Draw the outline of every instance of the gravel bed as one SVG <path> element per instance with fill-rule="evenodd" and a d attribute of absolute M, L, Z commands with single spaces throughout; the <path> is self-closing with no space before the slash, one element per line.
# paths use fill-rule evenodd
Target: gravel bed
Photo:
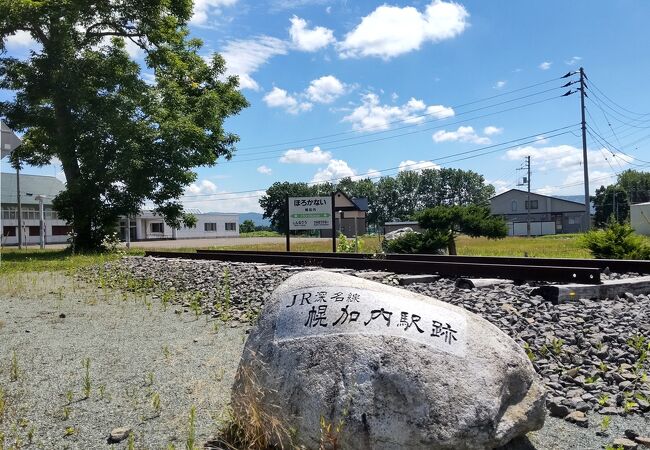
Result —
<path fill-rule="evenodd" d="M 524 347 L 548 389 L 548 406 L 550 415 L 571 420 L 573 425 L 561 419 L 556 426 L 552 418 L 545 429 L 554 427 L 561 431 L 566 424 L 577 436 L 581 427 L 589 426 L 588 435 L 605 443 L 609 436 L 593 437 L 607 415 L 613 437 L 620 437 L 625 423 L 641 435 L 650 435 L 650 384 L 647 373 L 650 368 L 650 296 L 628 294 L 623 297 L 598 301 L 579 299 L 569 304 L 554 305 L 537 296 L 528 295 L 532 286 L 503 284 L 489 288 L 470 290 L 456 289 L 453 280 L 444 278 L 432 283 L 407 285 L 403 288 L 448 302 L 478 314 L 490 321 L 512 337 Z M 148 287 L 158 298 L 166 296 L 183 305 L 185 310 L 199 308 L 207 315 L 225 320 L 232 326 L 253 324 L 262 305 L 276 286 L 297 271 L 314 269 L 261 264 L 131 257 L 108 264 L 97 276 L 119 283 L 129 279 L 148 280 Z M 399 275 L 339 270 L 393 285 L 399 285 Z M 610 278 L 627 278 L 633 274 L 609 274 Z"/>
<path fill-rule="evenodd" d="M 222 323 L 169 307 L 165 310 L 149 296 L 97 289 L 60 274 L 39 273 L 0 278 L 0 387 L 5 406 L 0 418 L 0 448 L 5 448 L 78 449 L 127 448 L 128 439 L 113 445 L 107 444 L 107 437 L 113 428 L 124 427 L 132 429 L 134 449 L 184 449 L 193 427 L 197 446 L 216 433 L 216 420 L 230 400 L 230 390 L 246 336 L 243 328 L 224 327 Z M 190 426 L 189 413 L 195 407 L 194 425 Z M 83 362 L 88 361 L 88 376 Z"/>

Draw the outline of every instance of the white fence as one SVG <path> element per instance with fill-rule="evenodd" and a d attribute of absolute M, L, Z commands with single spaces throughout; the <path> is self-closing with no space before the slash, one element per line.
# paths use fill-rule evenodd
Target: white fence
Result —
<path fill-rule="evenodd" d="M 549 235 L 556 234 L 555 222 L 551 221 L 547 221 L 543 222 L 530 222 L 530 232 L 531 236 Z M 527 222 L 507 222 L 508 236 L 527 236 Z"/>

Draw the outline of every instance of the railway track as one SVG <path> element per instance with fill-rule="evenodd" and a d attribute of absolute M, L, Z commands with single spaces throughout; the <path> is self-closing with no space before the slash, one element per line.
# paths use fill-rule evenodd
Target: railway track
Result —
<path fill-rule="evenodd" d="M 384 255 L 333 253 L 291 252 L 262 252 L 238 250 L 199 250 L 195 252 L 171 252 L 147 251 L 144 255 L 154 257 L 192 259 L 302 266 L 316 266 L 326 268 L 383 271 L 404 274 L 435 274 L 447 277 L 499 278 L 513 280 L 520 282 L 533 281 L 591 284 L 601 284 L 601 273 L 606 269 L 616 272 L 650 273 L 650 261 L 541 258 L 455 256 L 431 255 L 391 254 Z"/>

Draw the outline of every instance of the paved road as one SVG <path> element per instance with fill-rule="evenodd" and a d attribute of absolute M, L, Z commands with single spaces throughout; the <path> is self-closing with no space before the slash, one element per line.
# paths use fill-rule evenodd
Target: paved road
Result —
<path fill-rule="evenodd" d="M 223 238 L 209 238 L 203 239 L 199 238 L 193 239 L 163 240 L 138 241 L 131 243 L 132 248 L 193 248 L 205 248 L 215 246 L 228 246 L 251 245 L 285 243 L 285 237 L 225 237 Z M 290 242 L 317 242 L 321 240 L 326 241 L 331 241 L 331 238 L 302 238 L 292 237 Z M 45 247 L 52 249 L 63 248 L 67 247 L 67 244 L 50 244 Z M 27 249 L 36 249 L 39 245 L 29 245 Z M 15 249 L 15 246 L 10 247 Z"/>
<path fill-rule="evenodd" d="M 251 245 L 285 243 L 285 237 L 227 237 L 226 238 L 188 239 L 151 241 L 140 241 L 131 243 L 132 247 L 147 248 L 177 248 L 192 247 L 203 248 L 215 246 L 228 246 Z M 324 238 L 296 238 L 292 237 L 290 242 L 317 242 L 321 240 L 328 241 L 332 239 Z"/>

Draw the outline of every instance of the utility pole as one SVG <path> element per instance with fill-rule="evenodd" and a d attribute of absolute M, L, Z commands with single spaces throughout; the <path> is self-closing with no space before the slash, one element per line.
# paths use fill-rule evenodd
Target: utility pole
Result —
<path fill-rule="evenodd" d="M 580 86 L 581 108 L 581 121 L 582 137 L 583 159 L 584 181 L 585 203 L 585 215 L 584 217 L 585 231 L 590 230 L 590 197 L 589 182 L 588 165 L 587 146 L 586 131 L 585 104 L 585 80 L 586 78 L 583 67 L 580 67 L 579 72 L 580 78 L 579 82 Z"/>
<path fill-rule="evenodd" d="M 518 184 L 518 186 L 527 185 L 527 198 L 526 202 L 527 218 L 527 237 L 531 237 L 531 215 L 530 217 L 531 201 L 530 197 L 531 187 L 530 179 L 531 177 L 531 156 L 525 156 L 525 165 L 522 169 L 527 170 L 527 176 L 523 178 L 523 182 Z"/>
<path fill-rule="evenodd" d="M 16 178 L 17 200 L 17 210 L 18 218 L 17 216 L 18 231 L 17 235 L 18 239 L 18 243 L 19 249 L 23 248 L 22 210 L 21 196 L 20 187 L 20 163 L 18 160 L 16 163 Z"/>

